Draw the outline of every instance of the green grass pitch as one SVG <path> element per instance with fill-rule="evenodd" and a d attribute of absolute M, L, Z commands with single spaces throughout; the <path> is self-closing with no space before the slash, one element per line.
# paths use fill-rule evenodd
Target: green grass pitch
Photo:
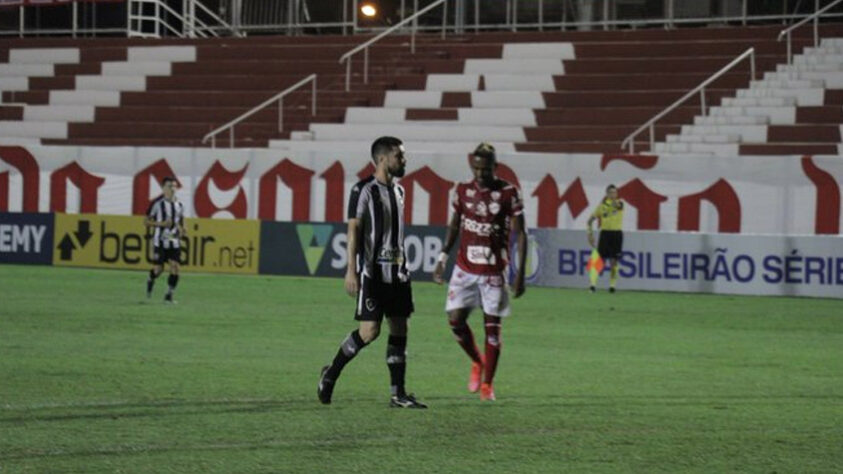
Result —
<path fill-rule="evenodd" d="M 496 385 L 498 402 L 484 403 L 464 389 L 470 364 L 452 338 L 442 310 L 446 290 L 429 283 L 415 284 L 416 313 L 411 321 L 407 387 L 430 405 L 429 411 L 388 409 L 388 377 L 383 336 L 351 363 L 339 381 L 332 406 L 321 406 L 314 397 L 318 373 L 353 325 L 353 302 L 335 279 L 183 275 L 174 307 L 161 303 L 166 278 L 159 279 L 153 301 L 143 298 L 145 273 L 2 265 L 0 275 L 0 473 L 57 472 L 219 472 L 395 472 L 488 473 L 629 472 L 772 473 L 841 472 L 843 468 L 843 302 L 832 300 L 629 292 L 590 294 L 586 291 L 530 288 L 503 327 L 503 352 Z M 481 327 L 475 314 L 472 324 L 479 341 Z"/>

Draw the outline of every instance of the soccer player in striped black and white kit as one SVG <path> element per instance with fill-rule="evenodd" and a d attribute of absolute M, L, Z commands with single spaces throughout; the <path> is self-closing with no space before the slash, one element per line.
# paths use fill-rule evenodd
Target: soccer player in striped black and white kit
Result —
<path fill-rule="evenodd" d="M 173 177 L 165 177 L 162 182 L 162 195 L 152 201 L 147 211 L 145 225 L 148 229 L 152 229 L 152 240 L 154 248 L 154 267 L 150 270 L 147 282 L 147 298 L 151 297 L 155 279 L 162 273 L 164 263 L 170 263 L 170 274 L 168 278 L 168 290 L 165 296 L 165 302 L 173 303 L 173 293 L 179 281 L 179 262 L 181 243 L 181 238 L 186 236 L 184 225 L 184 208 L 182 203 L 175 197 L 176 181 Z"/>
<path fill-rule="evenodd" d="M 389 329 L 386 357 L 391 383 L 390 406 L 398 408 L 428 408 L 405 391 L 406 355 L 408 320 L 414 308 L 404 242 L 404 189 L 392 179 L 404 176 L 406 163 L 402 141 L 393 137 L 381 137 L 373 143 L 370 153 L 377 169 L 373 175 L 357 183 L 351 191 L 348 213 L 348 241 L 347 250 L 348 264 L 345 280 L 345 290 L 356 299 L 355 320 L 359 321 L 359 328 L 351 332 L 341 344 L 333 362 L 322 369 L 317 392 L 319 400 L 324 404 L 330 404 L 335 383 L 346 364 L 378 336 L 383 318 L 387 318 Z"/>

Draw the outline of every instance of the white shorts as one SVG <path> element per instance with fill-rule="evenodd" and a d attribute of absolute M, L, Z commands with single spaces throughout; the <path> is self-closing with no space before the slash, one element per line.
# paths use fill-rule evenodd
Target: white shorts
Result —
<path fill-rule="evenodd" d="M 504 278 L 502 274 L 494 275 L 479 275 L 466 272 L 458 267 L 455 267 L 450 280 L 446 305 L 446 312 L 463 308 L 481 307 L 486 315 L 504 317 L 510 314 L 509 297 Z"/>

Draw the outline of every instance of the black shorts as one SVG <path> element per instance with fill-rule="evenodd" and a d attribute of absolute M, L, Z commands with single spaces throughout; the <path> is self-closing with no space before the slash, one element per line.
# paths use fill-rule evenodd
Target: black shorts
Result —
<path fill-rule="evenodd" d="M 180 248 L 165 248 L 157 246 L 154 249 L 154 260 L 158 265 L 162 265 L 172 260 L 179 262 L 180 260 Z"/>
<path fill-rule="evenodd" d="M 599 232 L 598 251 L 602 259 L 620 259 L 623 249 L 623 231 L 618 231 L 607 230 Z"/>
<path fill-rule="evenodd" d="M 410 282 L 386 283 L 373 280 L 361 274 L 360 279 L 360 289 L 358 293 L 357 304 L 355 311 L 355 319 L 359 321 L 381 321 L 384 316 L 391 318 L 409 318 L 414 309 L 411 286 Z"/>

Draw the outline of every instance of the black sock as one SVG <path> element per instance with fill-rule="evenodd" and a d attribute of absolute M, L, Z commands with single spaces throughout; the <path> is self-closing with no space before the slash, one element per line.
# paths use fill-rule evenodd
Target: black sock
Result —
<path fill-rule="evenodd" d="M 178 283 L 179 277 L 179 275 L 170 274 L 168 278 L 168 283 L 169 289 L 168 293 L 172 293 L 175 289 Z"/>
<path fill-rule="evenodd" d="M 388 341 L 386 355 L 386 359 L 390 374 L 391 382 L 391 394 L 394 396 L 402 396 L 406 395 L 405 390 L 406 354 L 407 336 L 398 336 L 390 335 Z"/>
<path fill-rule="evenodd" d="M 339 349 L 335 357 L 326 374 L 326 378 L 336 381 L 345 365 L 350 361 L 367 345 L 360 336 L 358 330 L 353 330 L 344 340 L 341 344 Z"/>
<path fill-rule="evenodd" d="M 154 269 L 151 269 L 149 273 L 148 279 L 147 282 L 147 293 L 151 292 L 154 286 L 155 280 L 155 279 L 160 275 L 155 273 Z"/>

